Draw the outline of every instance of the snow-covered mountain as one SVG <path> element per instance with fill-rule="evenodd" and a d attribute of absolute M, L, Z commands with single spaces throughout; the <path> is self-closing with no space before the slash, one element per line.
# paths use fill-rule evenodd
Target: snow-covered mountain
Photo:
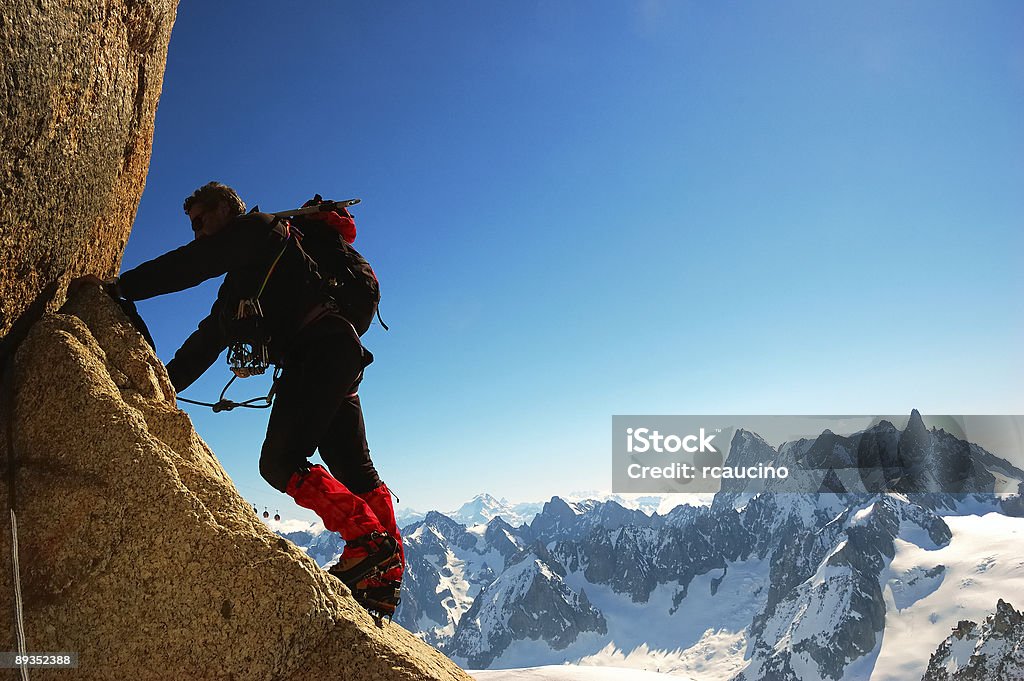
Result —
<path fill-rule="evenodd" d="M 478 495 L 455 510 L 445 514 L 453 519 L 468 526 L 487 523 L 494 518 L 499 516 L 506 522 L 514 526 L 518 526 L 529 522 L 532 518 L 542 507 L 542 503 L 530 502 L 513 504 L 503 498 L 499 500 L 488 494 L 484 493 Z"/>
<path fill-rule="evenodd" d="M 582 632 L 594 632 L 602 636 L 608 631 L 604 616 L 591 605 L 584 591 L 576 592 L 565 583 L 564 569 L 553 559 L 541 543 L 517 553 L 509 559 L 504 570 L 491 582 L 482 588 L 469 609 L 463 615 L 452 639 L 446 647 L 450 654 L 463 658 L 471 667 L 488 667 L 496 655 L 514 641 L 531 640 L 544 642 L 554 650 L 562 650 L 577 639 Z"/>
<path fill-rule="evenodd" d="M 491 538 L 501 537 L 505 552 L 521 547 L 512 559 L 498 558 L 496 545 L 483 534 L 468 533 L 474 542 L 437 516 L 418 529 L 432 538 L 431 565 L 439 583 L 427 592 L 444 594 L 446 620 L 417 609 L 399 612 L 399 621 L 409 627 L 423 626 L 432 642 L 465 666 L 501 667 L 574 662 L 600 662 L 687 674 L 696 679 L 867 679 L 920 678 L 930 656 L 955 623 L 967 615 L 981 619 L 998 598 L 1024 592 L 1024 551 L 1006 537 L 1024 534 L 1024 521 L 995 513 L 996 504 L 964 499 L 952 510 L 931 500 L 924 505 L 899 494 L 883 494 L 858 500 L 838 495 L 760 495 L 742 508 L 683 508 L 670 516 L 646 521 L 611 502 L 601 502 L 569 519 L 564 501 L 553 499 L 531 527 L 508 528 L 495 521 L 489 528 Z M 559 585 L 559 603 L 576 607 L 571 617 L 559 617 L 557 645 L 547 643 L 542 632 L 516 631 L 510 612 L 535 621 L 547 617 L 552 608 L 540 608 L 526 596 L 517 566 L 530 565 L 529 580 L 540 576 Z M 420 592 L 414 602 L 437 602 L 437 598 Z M 603 615 L 605 634 L 594 619 L 591 609 Z M 454 534 L 455 542 L 441 541 L 444 531 Z M 560 587 L 579 595 L 575 603 Z M 487 567 L 498 573 L 492 582 Z"/>
<path fill-rule="evenodd" d="M 533 501 L 511 502 L 504 498 L 498 499 L 487 493 L 481 493 L 454 510 L 442 512 L 449 518 L 467 526 L 486 524 L 495 517 L 500 517 L 514 528 L 530 523 L 537 514 L 542 511 L 545 501 Z M 680 494 L 620 495 L 605 491 L 588 491 L 574 492 L 559 496 L 569 504 L 591 504 L 598 501 L 613 501 L 626 508 L 640 510 L 649 515 L 657 512 L 663 514 L 684 502 L 709 504 L 713 495 Z M 416 523 L 426 518 L 426 513 L 400 506 L 395 512 L 401 528 Z"/>
<path fill-rule="evenodd" d="M 499 500 L 487 493 L 481 493 L 454 510 L 445 512 L 446 516 L 465 525 L 485 524 L 495 517 L 500 517 L 514 526 L 525 524 L 541 509 L 543 502 L 528 502 L 512 503 L 503 498 Z M 396 511 L 396 517 L 401 527 L 421 521 L 426 517 L 426 513 L 403 507 L 399 507 Z"/>
<path fill-rule="evenodd" d="M 615 500 L 551 498 L 527 524 L 513 526 L 499 513 L 484 524 L 467 524 L 435 511 L 404 529 L 408 569 L 396 620 L 468 667 L 508 668 L 569 662 L 665 671 L 701 680 L 807 679 L 920 679 L 933 656 L 961 620 L 985 621 L 1001 598 L 1012 603 L 1024 587 L 1024 519 L 1006 514 L 1022 502 L 990 495 L 848 491 L 815 494 L 775 493 L 732 487 L 718 493 L 710 505 L 679 505 L 662 514 L 635 502 L 632 509 Z M 833 434 L 772 448 L 755 434 L 737 430 L 730 455 L 742 460 L 766 456 L 786 458 L 818 457 L 820 466 L 846 462 L 844 452 L 859 451 Z M 949 443 L 936 431 L 929 431 L 928 447 L 905 448 L 896 452 L 960 452 L 972 457 L 969 473 L 976 482 L 997 467 L 1006 479 L 1020 472 L 991 454 L 981 464 L 973 449 Z M 307 550 L 321 556 L 340 546 L 310 539 Z M 905 434 L 881 423 L 875 434 L 899 442 Z M 906 461 L 899 476 L 879 478 L 887 485 L 906 478 Z"/>
<path fill-rule="evenodd" d="M 421 520 L 425 517 L 425 512 L 410 508 L 404 505 L 398 504 L 395 509 L 397 522 L 399 527 L 403 527 Z"/>
<path fill-rule="evenodd" d="M 558 496 L 572 506 L 582 508 L 595 502 L 607 502 L 612 501 L 626 509 L 638 510 L 648 515 L 658 514 L 665 515 L 678 506 L 686 504 L 694 506 L 708 505 L 712 502 L 714 495 L 710 493 L 662 494 L 619 494 L 597 490 L 574 492 Z M 538 507 L 538 511 L 544 507 L 542 502 Z"/>
<path fill-rule="evenodd" d="M 950 636 L 945 639 L 930 660 L 923 681 L 986 681 L 997 679 L 1004 681 L 1019 681 L 1024 678 L 1024 613 L 1019 612 L 1001 599 L 997 603 L 995 612 L 980 625 L 970 620 L 961 620 Z"/>
<path fill-rule="evenodd" d="M 548 665 L 548 666 L 501 670 L 478 670 L 469 672 L 478 681 L 691 681 L 685 676 L 664 674 L 654 671 L 604 666 Z"/>

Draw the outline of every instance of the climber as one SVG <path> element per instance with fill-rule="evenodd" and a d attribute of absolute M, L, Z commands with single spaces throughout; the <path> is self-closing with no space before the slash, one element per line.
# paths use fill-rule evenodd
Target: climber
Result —
<path fill-rule="evenodd" d="M 186 289 L 226 273 L 211 311 L 166 365 L 174 390 L 181 392 L 198 379 L 233 341 L 232 334 L 251 327 L 240 323 L 242 300 L 257 300 L 262 315 L 258 325 L 270 359 L 281 371 L 259 463 L 261 475 L 272 486 L 319 515 L 327 529 L 341 534 L 346 544 L 339 561 L 330 570 L 377 619 L 393 616 L 404 566 L 404 553 L 388 486 L 381 481 L 369 454 L 358 390 L 365 368 L 374 358 L 359 340 L 370 324 L 379 296 L 376 279 L 365 260 L 349 245 L 355 236 L 355 224 L 347 210 L 302 222 L 302 238 L 289 223 L 259 212 L 245 213 L 245 204 L 232 188 L 212 181 L 197 190 L 183 202 L 194 233 L 194 241 L 103 282 L 92 274 L 75 280 L 71 285 L 102 284 L 112 296 L 135 301 Z M 365 271 L 368 287 L 354 281 L 325 293 L 323 279 L 331 273 L 331 257 L 346 257 L 341 268 L 352 278 Z M 373 298 L 363 305 L 347 299 L 364 291 Z M 327 468 L 308 461 L 317 448 Z"/>

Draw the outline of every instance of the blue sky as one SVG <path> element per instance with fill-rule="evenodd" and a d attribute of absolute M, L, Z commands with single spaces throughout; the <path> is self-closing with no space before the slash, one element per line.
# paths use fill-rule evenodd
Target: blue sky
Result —
<path fill-rule="evenodd" d="M 515 500 L 610 486 L 612 414 L 757 414 L 1024 413 L 1021 252 L 1024 248 L 1024 6 L 1017 3 L 714 3 L 567 1 L 553 2 L 309 2 L 290 7 L 268 2 L 182 3 L 172 35 L 148 181 L 124 260 L 127 269 L 192 237 L 180 203 L 196 187 L 214 178 L 236 187 L 248 203 L 270 211 L 295 207 L 316 191 L 330 198 L 360 197 L 357 246 L 374 265 L 382 284 L 382 311 L 391 331 L 373 327 L 363 340 L 376 356 L 362 389 L 371 449 L 380 472 L 409 507 L 447 509 L 483 490 Z M 257 463 L 267 412 L 219 414 L 187 408 L 245 497 L 290 517 L 308 517 L 258 477 Z M 210 308 L 217 281 L 141 304 L 165 362 Z M 220 361 L 183 396 L 214 399 L 230 374 Z M 232 387 L 237 398 L 259 394 L 267 386 L 257 380 Z"/>

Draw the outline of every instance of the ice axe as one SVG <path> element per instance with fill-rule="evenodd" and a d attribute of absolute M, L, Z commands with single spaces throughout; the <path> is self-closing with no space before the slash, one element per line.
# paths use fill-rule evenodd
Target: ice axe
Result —
<path fill-rule="evenodd" d="M 279 218 L 287 218 L 321 212 L 329 212 L 353 206 L 360 203 L 362 199 L 356 198 L 339 201 L 323 201 L 313 205 L 291 210 L 269 213 L 269 215 Z"/>

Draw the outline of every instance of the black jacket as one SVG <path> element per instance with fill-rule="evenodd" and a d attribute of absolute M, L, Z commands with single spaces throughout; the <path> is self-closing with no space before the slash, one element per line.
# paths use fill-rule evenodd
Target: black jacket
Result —
<path fill-rule="evenodd" d="M 228 336 L 228 324 L 236 315 L 240 299 L 255 298 L 266 281 L 259 299 L 265 321 L 272 361 L 280 360 L 311 310 L 325 300 L 311 261 L 295 243 L 285 238 L 285 230 L 267 214 L 251 213 L 236 218 L 215 235 L 194 241 L 124 273 L 119 277 L 120 294 L 133 302 L 190 288 L 212 278 L 226 274 L 210 313 L 184 343 L 166 367 L 175 390 L 183 391 L 209 368 L 231 341 Z"/>

